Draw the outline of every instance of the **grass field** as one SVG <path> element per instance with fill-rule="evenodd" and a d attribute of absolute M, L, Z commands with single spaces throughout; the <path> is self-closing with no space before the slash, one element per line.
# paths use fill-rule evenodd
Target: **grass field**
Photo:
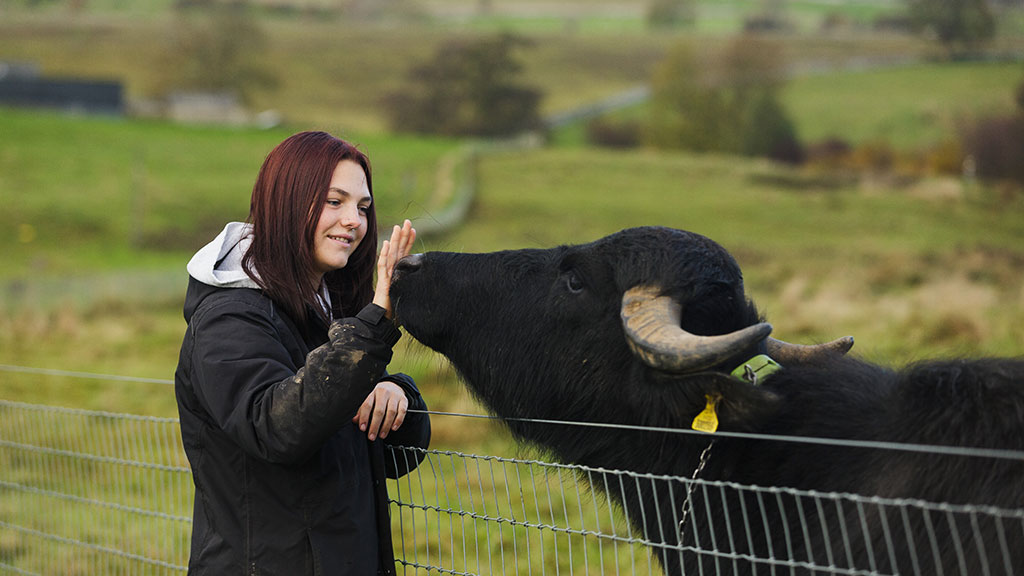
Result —
<path fill-rule="evenodd" d="M 285 128 L 270 130 L 206 128 L 112 118 L 75 118 L 57 114 L 0 110 L 0 123 L 4 128 L 4 142 L 0 146 L 0 199 L 6 207 L 0 218 L 0 243 L 8 248 L 0 270 L 0 277 L 142 267 L 180 259 L 180 254 L 197 248 L 229 221 L 246 218 L 253 179 L 268 151 L 293 131 Z M 391 222 L 432 209 L 438 160 L 457 145 L 451 140 L 352 134 L 333 125 L 311 125 L 310 129 L 327 129 L 356 143 L 373 158 L 381 222 Z"/>
<path fill-rule="evenodd" d="M 285 114 L 286 126 L 271 130 L 173 125 L 161 122 L 0 110 L 0 203 L 1 278 L 5 281 L 2 362 L 154 377 L 170 376 L 182 327 L 179 315 L 184 260 L 228 220 L 244 219 L 252 177 L 269 148 L 297 127 L 329 129 L 361 143 L 372 157 L 382 223 L 435 212 L 438 161 L 458 145 L 457 141 L 387 135 L 379 95 L 400 86 L 404 72 L 447 38 L 502 29 L 508 24 L 533 40 L 522 53 L 525 80 L 545 90 L 544 111 L 563 111 L 645 82 L 653 64 L 672 42 L 692 42 L 708 55 L 727 40 L 725 21 L 738 22 L 738 4 L 703 4 L 701 19 L 720 20 L 711 30 L 651 34 L 639 28 L 553 29 L 539 20 L 565 17 L 584 4 L 536 2 L 503 3 L 490 15 L 472 14 L 475 3 L 452 0 L 428 3 L 440 20 L 398 27 L 290 17 L 261 19 L 268 40 L 265 65 L 280 76 L 280 87 L 254 94 L 254 109 L 277 108 Z M 741 257 L 751 289 L 786 334 L 825 339 L 839 329 L 862 337 L 858 349 L 888 357 L 944 350 L 1014 353 L 1019 336 L 1011 320 L 1020 308 L 1018 197 L 950 181 L 923 182 L 908 190 L 882 180 L 842 185 L 736 158 L 679 156 L 642 151 L 616 154 L 575 146 L 483 157 L 479 165 L 480 192 L 468 223 L 450 235 L 426 239 L 424 249 L 484 250 L 586 241 L 629 225 L 657 224 L 691 228 L 717 239 Z M 962 119 L 1011 109 L 1011 93 L 1024 74 L 1018 63 L 923 64 L 876 70 L 829 71 L 829 66 L 928 54 L 927 45 L 911 38 L 846 31 L 838 36 L 804 32 L 786 40 L 785 53 L 792 66 L 822 71 L 793 78 L 783 93 L 804 141 L 837 135 L 855 143 L 883 140 L 896 147 L 920 148 L 951 137 Z M 174 44 L 176 20 L 159 4 L 115 3 L 94 2 L 86 18 L 53 9 L 39 13 L 14 12 L 0 24 L 0 59 L 36 59 L 45 73 L 124 77 L 129 99 L 157 98 L 168 80 L 161 75 L 168 47 Z M 640 19 L 643 6 L 600 1 L 577 13 L 582 18 Z M 434 360 L 415 360 L 413 371 L 447 382 L 452 376 Z M 853 20 L 870 20 L 885 4 L 842 4 Z M 791 4 L 806 19 L 828 10 L 822 4 Z M 963 287 L 979 301 L 976 308 L 961 310 L 971 299 L 941 297 Z M 102 398 L 87 385 L 78 399 Z M 893 325 L 906 327 L 910 337 L 893 336 Z M 172 403 L 151 410 L 173 414 Z M 52 346 L 59 341 L 62 352 L 55 361 Z"/>
<path fill-rule="evenodd" d="M 596 26 L 565 29 L 564 20 L 587 3 L 521 2 L 499 3 L 491 22 L 452 17 L 435 20 L 403 22 L 352 22 L 342 19 L 265 16 L 256 21 L 264 41 L 260 44 L 245 43 L 253 64 L 277 81 L 273 86 L 252 89 L 248 95 L 252 111 L 276 110 L 292 123 L 324 123 L 354 132 L 373 133 L 389 127 L 381 102 L 383 96 L 404 86 L 410 68 L 431 58 L 441 43 L 454 38 L 512 31 L 530 40 L 530 45 L 519 50 L 523 81 L 543 91 L 542 111 L 547 114 L 560 113 L 647 82 L 652 68 L 673 42 L 688 42 L 707 50 L 720 45 L 739 29 L 743 3 L 706 3 L 708 27 L 651 32 L 637 21 L 645 4 L 637 1 L 616 17 L 633 23 L 624 27 Z M 0 21 L 0 60 L 35 62 L 45 74 L 120 79 L 131 102 L 157 103 L 178 85 L 182 39 L 188 30 L 181 19 L 155 5 L 141 15 L 128 9 L 142 3 L 120 2 L 121 11 L 106 10 L 96 1 L 89 14 L 71 14 L 54 8 L 39 12 L 10 11 Z M 785 36 L 787 60 L 796 68 L 840 66 L 894 58 L 922 58 L 937 54 L 931 43 L 910 36 L 878 33 L 859 27 L 825 33 L 813 28 Z M 841 3 L 833 9 L 847 11 L 854 20 L 865 17 L 865 11 L 892 9 L 887 3 Z M 992 50 L 1020 53 L 1024 44 L 1024 27 L 1000 38 Z M 793 3 L 791 9 L 810 19 L 819 18 L 827 4 Z M 554 12 L 556 24 L 551 25 L 525 15 L 531 11 Z M 460 13 L 468 3 L 441 3 L 435 11 Z M 589 8 L 598 13 L 614 9 L 611 2 Z"/>
<path fill-rule="evenodd" d="M 182 126 L 149 120 L 83 117 L 0 108 L 0 364 L 166 379 L 171 379 L 185 325 L 181 317 L 185 261 L 228 220 L 244 219 L 254 173 L 270 147 L 299 128 L 325 128 L 359 142 L 372 157 L 382 225 L 441 209 L 436 188 L 438 162 L 463 142 L 387 134 L 376 97 L 395 86 L 409 63 L 425 56 L 453 30 L 424 27 L 396 32 L 385 26 L 349 27 L 284 19 L 276 23 L 268 65 L 288 72 L 280 89 L 255 95 L 256 106 L 282 109 L 289 123 L 277 129 Z M 478 158 L 478 192 L 466 222 L 451 232 L 422 238 L 420 250 L 484 251 L 586 242 L 629 226 L 662 225 L 689 229 L 718 240 L 738 258 L 749 290 L 783 339 L 809 343 L 851 333 L 857 340 L 855 354 L 896 365 L 935 355 L 1022 355 L 1024 338 L 1024 194 L 1012 187 L 948 178 L 905 181 L 879 176 L 842 180 L 746 159 L 636 150 L 623 152 L 589 149 L 575 145 L 495 152 Z M 783 94 L 805 140 L 837 134 L 855 143 L 882 139 L 911 150 L 947 138 L 961 118 L 1008 110 L 1012 91 L 1024 74 L 1019 64 L 974 62 L 826 73 L 796 77 Z M 546 112 L 572 108 L 645 81 L 650 65 L 677 36 L 646 34 L 637 23 L 593 18 L 570 30 L 542 20 L 529 23 L 501 13 L 459 29 L 458 34 L 503 29 L 507 17 L 536 34 L 524 74 L 547 91 Z M 39 58 L 48 73 L 124 75 L 131 98 L 158 96 L 160 53 L 167 47 L 164 15 L 155 12 L 132 24 L 104 14 L 73 20 L 62 14 L 0 21 L 0 59 Z M 176 416 L 173 394 L 166 384 L 136 383 L 0 372 L 0 397 L 17 401 L 159 416 Z M 392 368 L 415 376 L 433 410 L 480 413 L 445 362 L 408 339 L 398 346 Z M 926 51 L 919 42 L 898 38 L 866 39 L 853 35 L 843 39 L 800 36 L 787 49 L 810 62 Z M 503 430 L 489 421 L 437 416 L 432 447 L 484 454 L 517 453 Z M 473 3 L 440 0 L 430 3 L 455 14 Z M 724 40 L 713 30 L 682 41 L 715 43 Z M 717 27 L 726 28 L 735 5 L 721 4 Z M 95 1 L 95 8 L 125 6 L 125 2 Z M 554 4 L 522 0 L 517 6 Z"/>
<path fill-rule="evenodd" d="M 797 111 L 794 115 L 801 138 L 811 142 L 838 135 L 853 143 L 886 142 L 898 149 L 914 149 L 948 140 L 955 140 L 959 131 L 973 119 L 998 114 L 1007 114 L 1014 110 L 1013 87 L 1024 81 L 1024 66 L 1019 62 L 976 63 L 917 64 L 884 69 L 801 76 L 793 79 L 784 89 L 783 100 L 788 110 Z"/>
<path fill-rule="evenodd" d="M 711 236 L 736 254 L 745 270 L 749 289 L 785 338 L 817 340 L 849 332 L 859 338 L 858 352 L 892 362 L 934 353 L 1020 354 L 1024 276 L 1022 198 L 1018 193 L 947 179 L 926 180 L 906 187 L 879 179 L 839 185 L 798 171 L 730 157 L 698 157 L 646 151 L 616 152 L 576 149 L 539 149 L 482 156 L 478 166 L 479 194 L 466 223 L 450 234 L 423 239 L 422 250 L 478 251 L 584 242 L 632 225 L 664 225 L 689 229 Z M 263 150 L 283 134 L 245 130 L 199 129 L 6 111 L 1 119 L 19 128 L 24 143 L 0 148 L 3 202 L 12 208 L 5 212 L 4 308 L 0 363 L 156 377 L 170 377 L 183 325 L 179 315 L 184 261 L 227 218 L 243 218 L 248 185 Z M 382 206 L 392 205 L 392 217 L 407 215 L 420 205 L 387 193 L 398 186 L 394 166 L 419 166 L 429 182 L 431 161 L 449 148 L 447 142 L 401 140 L 373 142 Z M 149 173 L 141 245 L 133 234 L 132 143 L 153 146 Z M 447 388 L 451 374 L 430 354 L 410 348 L 410 371 Z M 66 400 L 92 406 L 102 395 L 89 383 Z M 37 231 L 30 242 L 19 241 L 15 231 L 27 222 Z M 107 159 L 110 164 L 93 170 L 85 150 Z M 74 143 L 87 135 L 99 144 L 74 151 Z M 55 134 L 70 136 L 66 144 L 47 146 Z M 37 290 L 49 295 L 38 310 L 24 303 L 39 302 Z M 92 298 L 75 298 L 77 289 L 97 291 Z M 50 167 L 49 158 L 64 158 L 71 165 Z M 170 398 L 156 413 L 174 414 Z"/>
<path fill-rule="evenodd" d="M 856 354 L 896 365 L 932 355 L 1020 355 L 1024 329 L 1024 197 L 1018 191 L 951 180 L 929 180 L 906 186 L 871 180 L 840 185 L 791 169 L 730 157 L 699 157 L 646 151 L 616 152 L 580 149 L 535 149 L 482 155 L 477 168 L 480 191 L 466 222 L 454 232 L 421 240 L 422 250 L 481 251 L 588 241 L 631 225 L 663 225 L 686 228 L 715 238 L 735 254 L 745 272 L 750 295 L 762 305 L 780 338 L 807 343 L 850 333 L 857 338 Z M 0 364 L 170 379 L 184 326 L 180 314 L 185 246 L 168 247 L 150 260 L 148 248 L 134 249 L 120 230 L 118 210 L 110 210 L 109 227 L 99 226 L 95 237 L 80 243 L 73 235 L 54 245 L 69 262 L 81 257 L 83 266 L 64 269 L 56 301 L 40 307 L 16 306 L 11 295 L 36 289 L 35 279 L 5 267 L 0 325 Z M 175 416 L 173 393 L 167 384 L 134 383 L 2 372 L 0 395 L 24 402 L 160 416 Z M 27 133 L 35 122 L 41 132 L 70 133 L 105 127 L 97 132 L 167 131 L 211 156 L 235 138 L 253 146 L 274 134 L 214 129 L 188 131 L 174 127 L 5 111 L 2 120 L 17 118 Z M 482 412 L 443 361 L 408 339 L 398 347 L 392 368 L 414 375 L 432 410 L 472 414 Z M 525 455 L 493 421 L 434 416 L 432 447 L 476 454 Z M 92 214 L 96 209 L 82 194 L 98 185 L 81 178 L 76 186 L 48 188 L 60 201 L 49 203 L 37 223 L 55 214 L 73 225 L 76 213 Z M 489 560 L 489 547 L 512 550 L 506 539 L 545 538 L 544 532 L 486 531 L 474 521 L 461 524 L 463 544 Z M 104 247 L 124 260 L 93 264 L 101 269 L 85 275 L 114 280 L 110 293 L 71 304 L 80 274 Z M 170 266 L 175 270 L 157 277 L 170 284 L 142 298 L 127 296 L 136 290 L 117 281 L 137 268 Z M 581 542 L 552 537 L 545 543 L 548 559 L 535 555 L 530 563 L 540 572 L 557 564 L 568 570 Z M 415 553 L 461 554 L 444 539 L 427 541 L 421 524 Z M 607 561 L 629 571 L 634 557 L 625 550 Z M 191 173 L 195 181 L 221 164 L 209 158 Z M 30 247 L 7 240 L 4 252 L 13 256 Z M 103 201 L 108 206 L 125 205 L 130 201 L 113 193 Z M 87 538 L 106 541 L 106 531 L 90 527 Z M 502 504 L 484 499 L 475 505 L 485 510 Z M 127 550 L 143 544 L 119 535 Z M 465 490 L 477 480 L 465 477 L 457 482 Z M 647 566 L 646 553 L 640 549 L 636 565 Z M 447 148 L 430 142 L 434 155 Z M 429 495 L 440 487 L 416 487 Z M 454 480 L 438 480 L 450 490 Z M 141 260 L 131 264 L 136 249 Z M 500 489 L 487 497 L 501 498 Z"/>

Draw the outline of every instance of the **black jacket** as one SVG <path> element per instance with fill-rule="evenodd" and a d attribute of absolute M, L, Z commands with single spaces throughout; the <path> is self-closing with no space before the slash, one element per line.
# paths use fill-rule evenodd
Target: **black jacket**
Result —
<path fill-rule="evenodd" d="M 302 329 L 260 291 L 248 288 L 218 288 L 190 279 L 185 305 L 187 326 L 175 378 L 182 437 L 196 487 L 189 575 L 356 575 L 393 574 L 394 568 L 384 475 L 394 478 L 408 472 L 405 459 L 384 458 L 381 439 L 370 442 L 350 419 L 379 380 L 391 379 L 406 391 L 410 409 L 426 409 L 411 377 L 384 372 L 400 334 L 378 306 L 369 305 L 354 317 Z M 426 414 L 409 412 L 401 429 L 391 432 L 383 443 L 426 448 L 431 432 Z M 415 467 L 419 461 L 410 459 L 407 467 Z"/>

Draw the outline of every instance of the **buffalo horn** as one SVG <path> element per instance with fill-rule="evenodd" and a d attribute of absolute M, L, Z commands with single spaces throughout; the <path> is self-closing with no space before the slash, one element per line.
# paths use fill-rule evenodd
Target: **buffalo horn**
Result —
<path fill-rule="evenodd" d="M 790 363 L 800 363 L 810 361 L 820 357 L 835 355 L 842 355 L 849 351 L 855 342 L 852 336 L 846 336 L 830 342 L 814 345 L 800 345 L 790 343 L 770 337 L 766 340 L 766 344 L 768 355 L 783 365 Z"/>
<path fill-rule="evenodd" d="M 685 373 L 706 369 L 720 363 L 768 337 L 772 330 L 771 324 L 762 323 L 727 334 L 711 336 L 701 336 L 690 333 L 681 328 L 681 306 L 671 298 L 660 294 L 658 289 L 647 286 L 638 286 L 625 291 L 622 302 L 621 317 L 629 344 L 634 353 L 646 364 L 657 369 L 670 372 Z"/>

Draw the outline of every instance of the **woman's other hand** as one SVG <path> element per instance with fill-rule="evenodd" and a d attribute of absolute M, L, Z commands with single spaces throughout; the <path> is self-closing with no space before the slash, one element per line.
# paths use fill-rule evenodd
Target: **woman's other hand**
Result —
<path fill-rule="evenodd" d="M 360 407 L 352 421 L 358 425 L 360 430 L 367 432 L 368 439 L 372 441 L 379 437 L 386 438 L 389 432 L 397 430 L 404 421 L 409 404 L 408 399 L 403 389 L 392 381 L 380 381 Z"/>
<path fill-rule="evenodd" d="M 389 320 L 393 316 L 389 293 L 393 270 L 398 261 L 409 254 L 415 242 L 416 232 L 409 220 L 405 220 L 402 226 L 395 225 L 390 239 L 383 242 L 377 265 L 377 282 L 373 302 L 385 310 L 386 316 Z"/>

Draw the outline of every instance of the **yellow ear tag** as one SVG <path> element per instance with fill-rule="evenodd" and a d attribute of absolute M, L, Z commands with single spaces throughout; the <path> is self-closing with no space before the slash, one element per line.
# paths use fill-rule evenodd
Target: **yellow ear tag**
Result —
<path fill-rule="evenodd" d="M 719 424 L 716 412 L 716 405 L 722 396 L 715 394 L 713 395 L 705 395 L 707 403 L 703 411 L 696 416 L 692 424 L 692 429 L 703 432 L 710 433 L 716 432 Z"/>

